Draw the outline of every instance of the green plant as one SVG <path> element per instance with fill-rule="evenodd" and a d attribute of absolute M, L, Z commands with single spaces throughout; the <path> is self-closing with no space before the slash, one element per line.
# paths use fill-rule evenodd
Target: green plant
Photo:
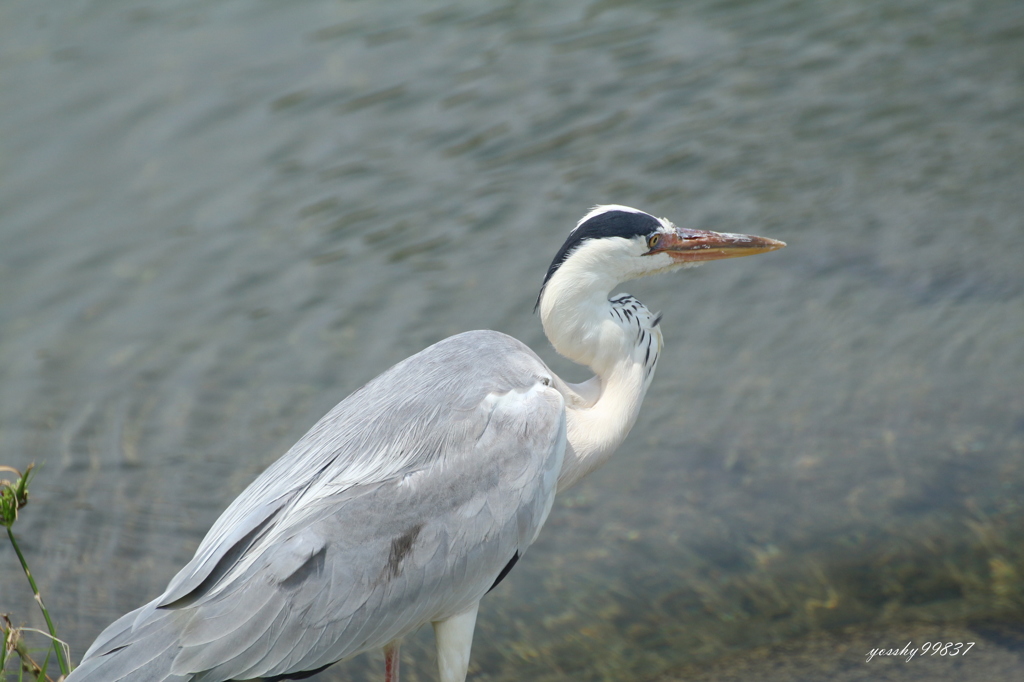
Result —
<path fill-rule="evenodd" d="M 0 524 L 6 528 L 8 537 L 17 555 L 47 624 L 49 638 L 63 677 L 70 673 L 68 647 L 57 636 L 55 627 L 12 529 L 19 516 L 19 512 L 28 502 L 29 496 L 28 485 L 33 473 L 34 465 L 30 464 L 23 473 L 12 467 L 0 465 L 0 472 L 10 472 L 18 475 L 15 481 L 0 480 Z M 17 654 L 19 660 L 18 679 L 22 679 L 25 672 L 39 682 L 52 679 L 46 673 L 50 658 L 49 651 L 41 666 L 31 658 L 28 648 L 22 640 L 21 633 L 29 631 L 40 632 L 31 628 L 15 628 L 6 613 L 0 615 L 0 630 L 2 634 L 2 648 L 0 652 L 0 674 L 4 673 L 13 654 Z"/>

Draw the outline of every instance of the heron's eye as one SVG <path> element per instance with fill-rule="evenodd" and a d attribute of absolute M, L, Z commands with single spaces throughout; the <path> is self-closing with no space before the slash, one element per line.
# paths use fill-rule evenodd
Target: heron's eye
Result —
<path fill-rule="evenodd" d="M 660 234 L 655 233 L 649 236 L 647 241 L 649 249 L 654 249 L 660 244 L 661 238 Z"/>

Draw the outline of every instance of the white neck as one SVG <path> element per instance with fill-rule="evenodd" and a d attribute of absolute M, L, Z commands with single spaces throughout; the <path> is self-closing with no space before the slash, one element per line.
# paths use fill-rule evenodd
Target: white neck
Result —
<path fill-rule="evenodd" d="M 590 264 L 567 262 L 547 282 L 540 301 L 540 312 L 545 333 L 557 351 L 565 357 L 591 368 L 597 376 L 580 384 L 557 383 L 566 400 L 568 445 L 558 483 L 559 490 L 567 488 L 605 462 L 622 442 L 634 424 L 654 371 L 662 346 L 662 336 L 655 316 L 634 298 L 624 295 L 608 298 L 611 289 L 621 281 L 619 277 L 600 277 L 592 273 L 602 271 Z M 590 276 L 584 276 L 569 269 L 577 265 Z"/>

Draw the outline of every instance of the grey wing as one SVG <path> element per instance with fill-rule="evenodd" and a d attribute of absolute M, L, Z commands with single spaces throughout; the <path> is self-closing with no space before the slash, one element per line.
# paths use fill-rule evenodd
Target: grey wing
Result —
<path fill-rule="evenodd" d="M 427 622 L 464 612 L 490 588 L 503 568 L 532 543 L 551 509 L 565 446 L 564 403 L 543 363 L 518 341 L 492 332 L 476 332 L 451 338 L 393 368 L 337 407 L 298 444 L 306 454 L 287 455 L 257 480 L 215 525 L 195 556 L 159 599 L 111 626 L 87 654 L 111 681 L 120 668 L 112 656 L 108 666 L 99 665 L 105 655 L 159 632 L 158 641 L 135 659 L 169 661 L 166 679 L 226 680 L 269 676 L 314 669 L 386 643 Z M 303 466 L 304 476 L 279 465 Z M 250 491 L 264 494 L 263 501 L 251 501 Z M 338 409 L 354 399 L 358 410 Z M 283 487 L 279 481 L 290 474 L 294 484 Z M 333 458 L 308 454 L 332 450 Z"/>

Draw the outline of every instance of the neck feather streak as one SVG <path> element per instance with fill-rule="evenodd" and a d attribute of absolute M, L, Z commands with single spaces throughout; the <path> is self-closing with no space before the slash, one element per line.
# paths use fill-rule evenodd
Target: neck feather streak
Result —
<path fill-rule="evenodd" d="M 556 383 L 566 400 L 567 433 L 568 445 L 558 484 L 560 490 L 567 488 L 605 462 L 618 447 L 632 428 L 653 375 L 662 346 L 662 337 L 657 317 L 630 295 L 618 295 L 609 300 L 608 293 L 613 283 L 589 281 L 568 277 L 563 282 L 559 272 L 548 282 L 540 302 L 541 315 L 546 335 L 560 354 L 592 369 L 596 376 L 581 384 Z"/>

